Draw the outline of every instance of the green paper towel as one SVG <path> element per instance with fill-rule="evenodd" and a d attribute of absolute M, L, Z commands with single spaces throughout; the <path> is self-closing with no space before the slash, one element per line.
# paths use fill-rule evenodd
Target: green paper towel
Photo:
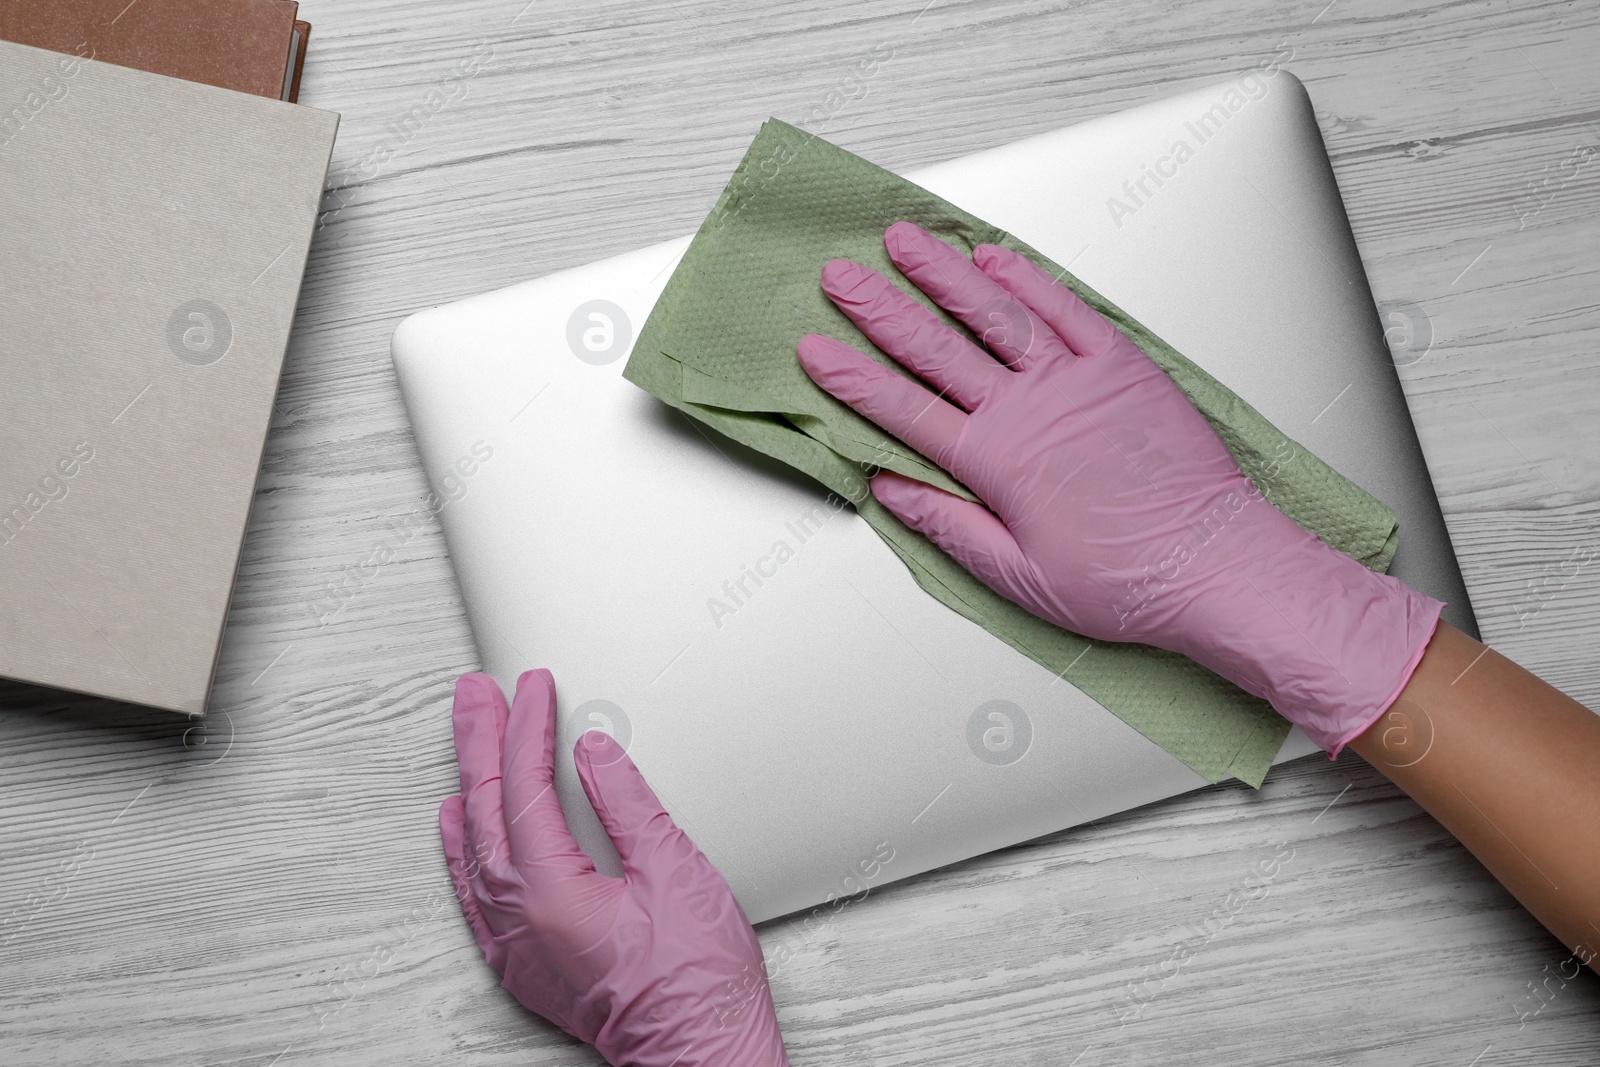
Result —
<path fill-rule="evenodd" d="M 866 489 L 873 467 L 888 468 L 975 500 L 971 493 L 926 459 L 815 387 L 796 361 L 795 344 L 807 332 L 823 333 L 850 344 L 898 372 L 911 375 L 877 350 L 820 291 L 819 270 L 831 258 L 848 258 L 900 279 L 882 244 L 883 232 L 893 222 L 907 219 L 966 252 L 986 242 L 1016 250 L 1061 280 L 1120 328 L 1182 388 L 1266 497 L 1305 528 L 1374 570 L 1386 570 L 1398 540 L 1395 514 L 1286 437 L 1249 405 L 1099 294 L 1025 244 L 923 189 L 827 142 L 774 119 L 765 123 L 709 217 L 698 232 L 642 330 L 624 373 L 627 379 L 718 431 L 811 475 L 852 502 L 930 594 L 1077 687 L 1212 782 L 1231 775 L 1258 787 L 1290 727 L 1271 707 L 1182 656 L 1145 646 L 1092 641 L 1037 618 L 980 583 L 926 539 L 898 522 Z M 963 329 L 909 283 L 900 286 L 959 330 Z"/>

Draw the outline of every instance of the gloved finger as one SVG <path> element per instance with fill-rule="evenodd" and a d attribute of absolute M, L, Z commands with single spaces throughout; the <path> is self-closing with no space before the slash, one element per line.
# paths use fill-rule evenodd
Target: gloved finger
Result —
<path fill-rule="evenodd" d="M 509 858 L 503 810 L 500 753 L 508 710 L 504 696 L 494 679 L 483 673 L 469 673 L 458 678 L 452 716 L 462 798 L 464 806 L 467 840 L 472 847 L 468 862 L 484 869 L 486 887 L 492 891 L 510 887 Z"/>
<path fill-rule="evenodd" d="M 1003 363 L 1015 370 L 1025 370 L 1046 359 L 1070 359 L 1074 351 L 1018 298 L 980 271 L 966 255 L 909 222 L 897 222 L 886 231 L 884 242 L 891 259 L 900 270 L 941 307 L 968 326 Z"/>
<path fill-rule="evenodd" d="M 526 671 L 519 677 L 505 734 L 502 768 L 506 826 L 512 861 L 529 884 L 543 872 L 593 873 L 594 865 L 572 837 L 554 787 L 554 755 L 557 726 L 557 701 L 553 677 L 548 670 Z"/>
<path fill-rule="evenodd" d="M 967 570 L 1000 594 L 1027 607 L 1032 600 L 1029 564 L 1010 531 L 996 515 L 983 505 L 959 498 L 940 489 L 885 470 L 870 480 L 872 495 L 906 525 L 924 535 Z"/>
<path fill-rule="evenodd" d="M 649 881 L 656 872 L 672 872 L 699 850 L 676 825 L 629 756 L 615 740 L 601 730 L 589 730 L 575 744 L 574 757 L 579 777 L 593 808 L 617 850 L 628 878 Z"/>
<path fill-rule="evenodd" d="M 464 916 L 482 953 L 489 960 L 495 943 L 492 932 L 483 916 L 473 889 L 468 856 L 471 851 L 466 839 L 464 808 L 460 796 L 452 795 L 442 803 L 439 812 L 440 833 L 450 877 Z"/>
<path fill-rule="evenodd" d="M 926 457 L 943 466 L 952 454 L 968 415 L 927 390 L 839 341 L 810 333 L 801 339 L 796 349 L 802 366 L 818 386 Z"/>
<path fill-rule="evenodd" d="M 1071 291 L 1025 257 L 996 245 L 980 245 L 974 250 L 973 261 L 982 272 L 1013 295 L 1030 309 L 1080 356 L 1100 355 L 1127 341 L 1117 328 Z"/>
<path fill-rule="evenodd" d="M 877 347 L 914 372 L 968 411 L 972 411 L 993 391 L 1006 371 L 994 359 L 877 271 L 848 260 L 835 259 L 822 268 L 821 285 L 826 295 Z"/>

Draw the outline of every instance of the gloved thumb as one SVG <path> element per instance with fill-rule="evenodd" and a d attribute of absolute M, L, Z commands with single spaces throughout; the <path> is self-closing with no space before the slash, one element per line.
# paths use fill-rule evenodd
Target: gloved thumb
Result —
<path fill-rule="evenodd" d="M 904 524 L 922 534 L 996 592 L 1028 607 L 1018 578 L 1027 571 L 1028 564 L 1021 549 L 1003 522 L 990 509 L 919 481 L 885 470 L 874 477 L 870 484 L 873 496 Z"/>
<path fill-rule="evenodd" d="M 629 879 L 648 879 L 655 870 L 673 869 L 694 847 L 670 817 L 625 750 L 608 733 L 592 729 L 581 736 L 574 747 L 575 764 L 586 795 L 616 849 Z"/>

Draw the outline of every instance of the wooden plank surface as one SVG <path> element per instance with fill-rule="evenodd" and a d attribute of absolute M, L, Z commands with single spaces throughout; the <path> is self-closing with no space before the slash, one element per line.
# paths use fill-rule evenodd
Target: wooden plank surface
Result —
<path fill-rule="evenodd" d="M 896 170 L 924 165 L 1218 79 L 1280 53 L 1309 86 L 1380 305 L 1408 317 L 1418 341 L 1400 370 L 1487 638 L 1592 706 L 1600 706 L 1600 566 L 1579 564 L 1600 541 L 1599 161 L 1575 168 L 1574 152 L 1600 147 L 1600 8 L 1573 0 L 1212 0 L 1185 4 L 1100 0 L 872 0 L 856 3 L 586 0 L 303 0 L 315 28 L 301 100 L 345 116 L 258 492 L 209 721 L 202 727 L 11 684 L 0 696 L 0 1062 L 155 1064 L 588 1064 L 599 1058 L 526 1013 L 498 989 L 455 909 L 433 826 L 437 801 L 453 789 L 447 706 L 453 677 L 477 664 L 437 525 L 406 526 L 426 489 L 387 356 L 388 334 L 408 312 L 693 230 L 764 117 L 803 118 L 876 45 L 893 58 L 821 128 L 830 139 Z M 773 986 L 796 1064 L 1412 1064 L 1456 1067 L 1597 1062 L 1600 979 L 1549 980 L 1567 954 L 1434 822 L 1354 756 L 1280 768 L 1260 792 L 1226 784 L 876 891 L 820 925 L 781 920 L 762 928 L 765 947 L 789 950 Z M 1290 856 L 1271 892 L 1209 938 L 1181 973 L 1162 982 L 1158 967 L 1261 858 Z M 327 589 L 381 543 L 396 556 L 335 602 Z"/>

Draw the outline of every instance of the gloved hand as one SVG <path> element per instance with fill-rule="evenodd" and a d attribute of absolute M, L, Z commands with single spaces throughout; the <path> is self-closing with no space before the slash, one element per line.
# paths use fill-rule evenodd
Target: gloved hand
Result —
<path fill-rule="evenodd" d="M 592 1045 L 612 1064 L 639 1067 L 787 1067 L 758 940 L 722 875 L 672 821 L 627 754 L 605 732 L 589 731 L 575 745 L 576 765 L 584 790 L 623 861 L 624 878 L 601 875 L 570 834 L 553 786 L 556 699 L 552 674 L 540 669 L 522 674 L 510 709 L 496 681 L 484 674 L 465 674 L 457 682 L 453 719 L 462 795 L 448 797 L 440 808 L 440 829 L 449 869 L 463 912 L 487 961 L 519 1003 Z"/>
<path fill-rule="evenodd" d="M 1185 654 L 1269 702 L 1332 755 L 1379 717 L 1404 687 L 1432 635 L 1442 605 L 1326 546 L 1271 505 L 1241 472 L 1220 439 L 1169 377 L 1108 321 L 1024 257 L 993 245 L 978 246 L 972 260 L 908 222 L 889 227 L 884 241 L 892 261 L 919 289 L 985 341 L 988 352 L 963 337 L 873 269 L 838 259 L 822 271 L 823 290 L 878 348 L 925 380 L 938 395 L 834 339 L 809 334 L 798 343 L 799 362 L 819 386 L 947 470 L 984 502 L 979 505 L 888 471 L 872 479 L 873 496 L 910 527 L 925 535 L 996 592 L 1066 629 L 1100 640 L 1140 642 Z"/>

